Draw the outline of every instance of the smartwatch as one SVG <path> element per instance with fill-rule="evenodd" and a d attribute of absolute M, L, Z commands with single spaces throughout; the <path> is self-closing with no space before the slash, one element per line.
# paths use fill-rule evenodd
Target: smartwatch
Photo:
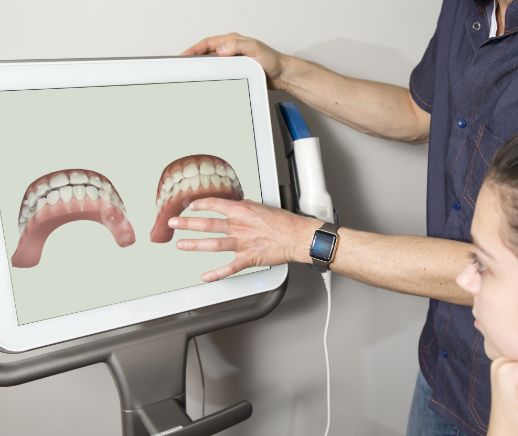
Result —
<path fill-rule="evenodd" d="M 320 228 L 315 231 L 310 249 L 309 254 L 312 259 L 314 267 L 323 273 L 329 269 L 329 264 L 333 261 L 339 239 L 338 230 L 340 225 L 326 222 Z"/>

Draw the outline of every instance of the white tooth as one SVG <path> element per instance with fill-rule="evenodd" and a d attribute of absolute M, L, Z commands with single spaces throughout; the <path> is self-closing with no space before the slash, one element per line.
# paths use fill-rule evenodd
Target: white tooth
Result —
<path fill-rule="evenodd" d="M 42 197 L 46 195 L 50 190 L 50 186 L 46 183 L 44 183 L 37 186 L 36 194 L 38 197 Z"/>
<path fill-rule="evenodd" d="M 222 177 L 221 176 L 221 180 L 224 186 L 225 185 L 227 187 L 231 187 L 231 183 L 230 179 L 226 176 Z"/>
<path fill-rule="evenodd" d="M 62 173 L 60 173 L 51 177 L 50 182 L 50 188 L 54 189 L 55 188 L 59 188 L 65 186 L 69 184 L 69 180 L 66 174 Z"/>
<path fill-rule="evenodd" d="M 26 206 L 25 205 L 22 209 L 21 216 L 25 221 L 29 218 L 30 214 L 30 208 Z"/>
<path fill-rule="evenodd" d="M 59 201 L 60 197 L 58 190 L 52 190 L 47 196 L 47 201 L 49 205 L 53 205 L 55 204 Z"/>
<path fill-rule="evenodd" d="M 19 227 L 19 234 L 22 235 L 27 225 L 28 224 L 23 223 L 25 224 L 20 224 Z"/>
<path fill-rule="evenodd" d="M 93 200 L 97 200 L 99 193 L 98 189 L 92 186 L 86 186 L 85 190 L 88 197 Z"/>
<path fill-rule="evenodd" d="M 162 207 L 165 202 L 163 199 L 159 199 L 157 202 L 157 208 L 160 209 Z"/>
<path fill-rule="evenodd" d="M 26 202 L 26 205 L 31 208 L 35 206 L 37 202 L 37 197 L 35 193 L 34 192 L 30 192 L 28 195 Z"/>
<path fill-rule="evenodd" d="M 72 199 L 73 195 L 73 188 L 70 186 L 66 186 L 59 189 L 59 194 L 62 200 L 66 203 L 67 203 Z"/>
<path fill-rule="evenodd" d="M 76 185 L 87 184 L 89 179 L 88 180 L 88 176 L 83 172 L 75 171 L 70 174 L 70 182 L 71 184 Z"/>
<path fill-rule="evenodd" d="M 165 181 L 162 186 L 162 191 L 166 192 L 170 191 L 175 182 L 172 181 L 174 180 L 170 177 L 167 177 Z"/>
<path fill-rule="evenodd" d="M 108 182 L 102 182 L 102 189 L 108 193 L 111 194 L 113 190 L 112 185 Z"/>
<path fill-rule="evenodd" d="M 235 180 L 237 177 L 233 169 L 230 166 L 226 168 L 226 171 L 228 176 L 231 180 Z"/>
<path fill-rule="evenodd" d="M 182 192 L 183 192 L 187 191 L 190 187 L 190 184 L 189 179 L 183 179 L 180 183 L 180 188 Z"/>
<path fill-rule="evenodd" d="M 89 183 L 95 187 L 98 188 L 102 188 L 102 183 L 101 179 L 97 176 L 91 176 L 89 180 Z"/>
<path fill-rule="evenodd" d="M 160 194 L 160 198 L 166 198 L 168 195 L 170 191 L 169 191 L 163 187 L 162 188 Z"/>
<path fill-rule="evenodd" d="M 118 196 L 114 193 L 112 193 L 110 199 L 111 203 L 120 208 L 124 210 L 124 207 Z"/>
<path fill-rule="evenodd" d="M 200 167 L 200 174 L 205 175 L 211 175 L 215 173 L 215 169 L 213 163 L 209 161 L 205 160 L 201 162 Z"/>
<path fill-rule="evenodd" d="M 200 180 L 199 176 L 194 176 L 189 179 L 190 183 L 191 186 L 193 190 L 197 190 L 199 188 L 200 184 Z"/>
<path fill-rule="evenodd" d="M 199 173 L 198 168 L 195 163 L 190 163 L 184 167 L 183 172 L 183 177 L 186 178 L 194 177 L 198 175 Z"/>
<path fill-rule="evenodd" d="M 170 197 L 173 197 L 177 195 L 180 191 L 180 184 L 175 184 L 171 192 Z"/>
<path fill-rule="evenodd" d="M 201 183 L 204 188 L 208 188 L 210 184 L 210 176 L 208 175 L 200 175 L 200 179 Z"/>
<path fill-rule="evenodd" d="M 100 196 L 105 202 L 110 203 L 111 203 L 110 200 L 111 198 L 109 193 L 104 190 L 100 190 Z"/>
<path fill-rule="evenodd" d="M 112 204 L 113 204 L 124 212 L 126 212 L 126 209 L 124 205 L 118 196 L 112 194 L 111 200 Z"/>
<path fill-rule="evenodd" d="M 73 193 L 76 199 L 80 200 L 80 201 L 84 198 L 86 193 L 85 186 L 79 185 L 73 187 Z"/>
<path fill-rule="evenodd" d="M 227 173 L 225 169 L 224 165 L 223 165 L 219 163 L 216 166 L 216 174 L 220 176 L 227 176 Z"/>
<path fill-rule="evenodd" d="M 47 203 L 47 199 L 44 197 L 45 198 L 40 198 L 37 203 L 36 207 L 36 211 L 38 211 L 42 209 Z"/>
<path fill-rule="evenodd" d="M 180 171 L 175 171 L 172 175 L 172 180 L 173 184 L 175 184 L 181 181 L 183 177 L 183 173 Z"/>
<path fill-rule="evenodd" d="M 19 224 L 27 223 L 29 219 L 30 218 L 26 218 L 21 215 L 20 214 L 19 220 Z"/>
<path fill-rule="evenodd" d="M 213 174 L 211 177 L 211 183 L 215 185 L 218 189 L 220 187 L 221 183 L 221 177 L 217 175 Z"/>

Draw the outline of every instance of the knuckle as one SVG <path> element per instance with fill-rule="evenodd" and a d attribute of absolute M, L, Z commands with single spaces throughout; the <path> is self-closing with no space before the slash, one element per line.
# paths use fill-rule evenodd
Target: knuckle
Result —
<path fill-rule="evenodd" d="M 225 240 L 224 238 L 220 238 L 216 240 L 216 249 L 217 251 L 221 251 L 225 250 Z"/>
<path fill-rule="evenodd" d="M 208 232 L 213 232 L 215 228 L 216 224 L 216 222 L 214 218 L 207 218 L 207 219 L 205 222 L 205 230 Z"/>

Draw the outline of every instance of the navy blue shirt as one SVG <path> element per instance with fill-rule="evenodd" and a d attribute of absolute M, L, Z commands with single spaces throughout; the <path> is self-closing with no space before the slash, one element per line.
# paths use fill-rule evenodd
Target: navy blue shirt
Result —
<path fill-rule="evenodd" d="M 518 130 L 518 1 L 513 1 L 506 12 L 505 35 L 489 39 L 490 21 L 494 1 L 472 0 L 444 0 L 436 31 L 421 61 L 411 75 L 410 90 L 413 98 L 420 107 L 431 114 L 431 123 L 428 170 L 427 209 L 427 231 L 429 236 L 470 242 L 470 228 L 477 196 L 485 173 L 495 151 Z M 490 399 L 489 369 L 490 363 L 484 352 L 482 335 L 474 329 L 471 308 L 437 301 L 431 299 L 426 322 L 420 339 L 419 356 L 421 370 L 433 389 L 430 407 L 469 435 L 486 435 L 489 417 Z"/>

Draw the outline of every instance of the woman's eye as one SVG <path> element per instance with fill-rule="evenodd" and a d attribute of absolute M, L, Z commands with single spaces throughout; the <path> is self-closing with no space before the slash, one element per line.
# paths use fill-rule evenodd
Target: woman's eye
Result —
<path fill-rule="evenodd" d="M 479 259 L 475 253 L 470 253 L 470 257 L 472 265 L 474 265 L 478 273 L 483 273 L 485 270 L 486 269 L 482 262 Z"/>

